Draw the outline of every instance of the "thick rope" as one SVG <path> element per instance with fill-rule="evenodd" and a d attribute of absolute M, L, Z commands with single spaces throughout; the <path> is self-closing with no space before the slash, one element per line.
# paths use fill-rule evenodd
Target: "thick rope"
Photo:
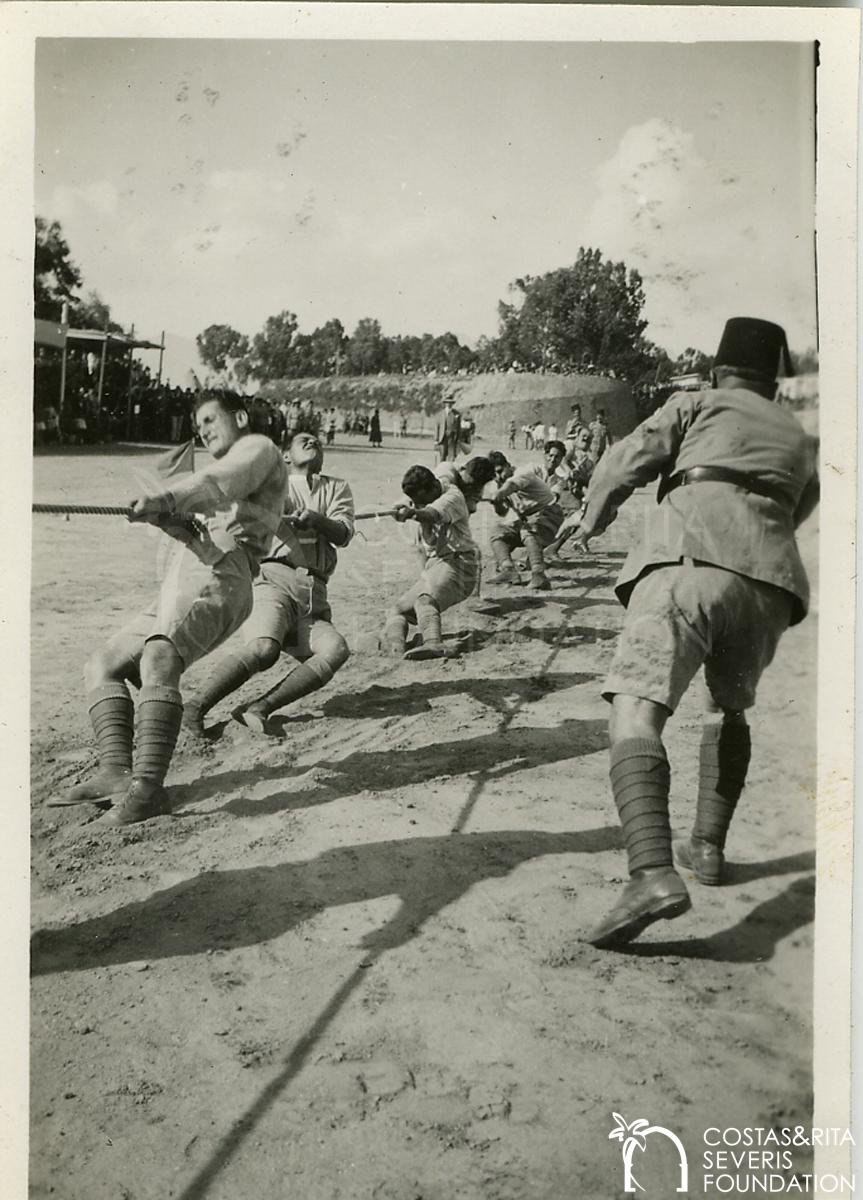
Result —
<path fill-rule="evenodd" d="M 33 513 L 99 515 L 108 515 L 129 516 L 131 512 L 130 507 L 116 506 L 82 505 L 64 504 L 43 504 L 35 503 L 31 505 Z M 394 515 L 395 509 L 386 510 L 361 512 L 355 515 L 355 520 L 375 519 Z M 183 518 L 192 521 L 196 518 Z"/>
<path fill-rule="evenodd" d="M 120 506 L 78 505 L 68 504 L 44 504 L 32 503 L 32 513 L 63 514 L 129 516 L 132 511 L 130 507 Z M 204 526 L 198 519 L 191 515 L 171 514 L 171 521 L 183 526 L 196 536 L 203 537 L 206 531 Z"/>

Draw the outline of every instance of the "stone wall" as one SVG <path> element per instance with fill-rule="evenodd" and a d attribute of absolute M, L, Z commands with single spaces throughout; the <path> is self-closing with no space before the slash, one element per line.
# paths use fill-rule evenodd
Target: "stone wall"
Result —
<path fill-rule="evenodd" d="M 510 375 L 491 374 L 453 380 L 451 386 L 459 411 L 469 412 L 477 424 L 477 433 L 485 440 L 505 443 L 510 421 L 515 421 L 520 440 L 522 426 L 542 421 L 545 425 L 556 424 L 561 438 L 569 419 L 571 404 L 580 403 L 585 422 L 592 420 L 598 408 L 604 408 L 609 428 L 616 439 L 626 436 L 639 422 L 630 387 L 624 382 L 593 375 L 544 375 L 523 373 Z"/>

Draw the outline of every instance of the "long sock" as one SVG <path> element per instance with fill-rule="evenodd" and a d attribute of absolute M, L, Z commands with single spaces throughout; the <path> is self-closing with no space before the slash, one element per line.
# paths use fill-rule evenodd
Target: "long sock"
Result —
<path fill-rule="evenodd" d="M 492 551 L 495 562 L 499 570 L 514 570 L 515 568 L 511 555 L 511 551 L 504 541 L 496 538 L 490 539 L 490 547 Z"/>
<path fill-rule="evenodd" d="M 140 692 L 137 714 L 136 741 L 133 771 L 134 778 L 144 778 L 161 785 L 164 781 L 176 743 L 183 711 L 182 699 L 179 691 L 173 688 L 162 686 L 143 687 Z"/>
<path fill-rule="evenodd" d="M 472 598 L 481 598 L 482 584 L 482 554 L 478 549 L 476 558 L 477 562 L 477 572 L 476 579 L 472 593 Z"/>
<path fill-rule="evenodd" d="M 622 827 L 624 841 L 627 851 L 630 874 L 649 867 L 672 866 L 671 836 L 668 809 L 670 785 L 670 769 L 663 743 L 657 738 L 628 738 L 612 746 L 610 757 L 610 780 Z"/>
<path fill-rule="evenodd" d="M 723 850 L 729 827 L 746 780 L 751 754 L 751 737 L 748 724 L 725 722 L 721 724 L 707 724 L 703 727 L 700 754 L 699 786 L 693 836 L 713 844 Z"/>
<path fill-rule="evenodd" d="M 122 682 L 108 682 L 94 689 L 88 694 L 88 709 L 98 748 L 100 765 L 131 770 L 134 721 L 134 706 L 127 685 Z"/>
<path fill-rule="evenodd" d="M 400 614 L 389 614 L 383 633 L 383 638 L 386 645 L 399 653 L 404 654 L 408 629 L 408 619 Z"/>
<path fill-rule="evenodd" d="M 74 803 L 105 797 L 125 788 L 131 771 L 134 721 L 134 705 L 124 682 L 108 682 L 90 691 L 88 698 L 88 709 L 96 740 L 100 766 L 97 772 L 72 788 L 68 797 L 69 802 Z"/>
<path fill-rule="evenodd" d="M 415 608 L 420 632 L 424 645 L 435 644 L 440 644 L 442 640 L 441 615 L 437 604 L 429 598 L 423 597 L 416 603 Z"/>
<path fill-rule="evenodd" d="M 534 534 L 525 532 L 523 536 L 523 540 L 532 574 L 539 575 L 545 573 L 545 563 L 543 549 L 539 541 Z"/>
<path fill-rule="evenodd" d="M 266 715 L 284 707 L 321 688 L 333 678 L 334 672 L 328 661 L 316 655 L 299 665 L 251 706 L 256 711 Z"/>
<path fill-rule="evenodd" d="M 257 671 L 257 660 L 245 649 L 235 653 L 229 654 L 218 665 L 201 690 L 185 701 L 189 716 L 202 717 L 220 701 L 246 683 Z"/>

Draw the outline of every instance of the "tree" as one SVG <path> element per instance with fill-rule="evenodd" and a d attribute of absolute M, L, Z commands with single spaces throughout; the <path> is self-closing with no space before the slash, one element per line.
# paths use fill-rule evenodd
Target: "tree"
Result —
<path fill-rule="evenodd" d="M 278 314 L 267 318 L 263 330 L 254 337 L 252 346 L 251 363 L 254 374 L 263 382 L 292 376 L 292 361 L 293 339 L 298 327 L 298 322 L 295 314 L 286 310 Z"/>
<path fill-rule="evenodd" d="M 351 373 L 365 375 L 379 372 L 385 366 L 385 348 L 379 321 L 372 318 L 363 318 L 358 323 L 349 341 L 347 349 L 347 361 Z"/>
<path fill-rule="evenodd" d="M 519 296 L 514 304 L 499 302 L 500 332 L 498 342 L 504 361 L 536 369 L 590 369 L 629 380 L 642 372 L 649 357 L 648 344 L 642 335 L 648 323 L 642 315 L 645 298 L 641 276 L 636 270 L 628 270 L 623 262 L 603 260 L 600 250 L 580 248 L 575 264 L 539 276 L 516 279 L 509 289 Z"/>
<path fill-rule="evenodd" d="M 800 375 L 817 373 L 819 369 L 819 364 L 818 353 L 815 348 L 811 347 L 802 352 L 791 351 L 791 360 L 796 374 Z"/>
<path fill-rule="evenodd" d="M 713 357 L 708 355 L 701 351 L 688 346 L 674 362 L 673 367 L 673 374 L 697 374 L 707 379 L 713 366 Z"/>
<path fill-rule="evenodd" d="M 34 300 L 36 317 L 52 320 L 60 320 L 63 302 L 74 300 L 74 290 L 82 285 L 82 277 L 79 269 L 71 258 L 71 252 L 58 221 L 49 222 L 38 215 L 35 219 Z"/>
<path fill-rule="evenodd" d="M 219 374 L 233 374 L 236 362 L 244 360 L 248 352 L 248 338 L 228 325 L 208 325 L 204 331 L 195 338 L 200 358 L 204 365 L 210 367 Z"/>
<path fill-rule="evenodd" d="M 340 320 L 334 318 L 314 330 L 310 336 L 310 373 L 319 377 L 331 375 L 339 375 L 346 356 L 347 339 L 344 328 Z"/>
<path fill-rule="evenodd" d="M 111 318 L 111 311 L 109 306 L 101 297 L 97 291 L 91 290 L 83 300 L 73 300 L 70 304 L 70 323 L 82 329 L 103 330 L 114 333 L 123 333 L 122 326 Z"/>

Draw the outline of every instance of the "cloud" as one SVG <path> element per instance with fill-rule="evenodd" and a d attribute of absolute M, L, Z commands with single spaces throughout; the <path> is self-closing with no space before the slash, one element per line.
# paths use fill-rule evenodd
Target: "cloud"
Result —
<path fill-rule="evenodd" d="M 100 181 L 81 187 L 75 187 L 64 185 L 58 186 L 54 191 L 52 201 L 52 211 L 60 221 L 77 218 L 88 213 L 101 218 L 116 216 L 118 208 L 118 190 L 110 181 Z"/>
<path fill-rule="evenodd" d="M 700 155 L 694 136 L 681 127 L 654 117 L 625 131 L 613 155 L 595 170 L 596 196 L 580 236 L 588 244 L 638 270 L 644 279 L 646 298 L 645 313 L 651 324 L 646 332 L 672 351 L 692 343 L 697 330 L 718 331 L 726 317 L 740 311 L 808 324 L 815 299 L 789 305 L 789 295 L 807 296 L 812 276 L 804 246 L 795 243 L 790 223 L 774 190 L 728 159 L 709 161 Z M 717 334 L 704 331 L 699 337 L 708 350 Z"/>

